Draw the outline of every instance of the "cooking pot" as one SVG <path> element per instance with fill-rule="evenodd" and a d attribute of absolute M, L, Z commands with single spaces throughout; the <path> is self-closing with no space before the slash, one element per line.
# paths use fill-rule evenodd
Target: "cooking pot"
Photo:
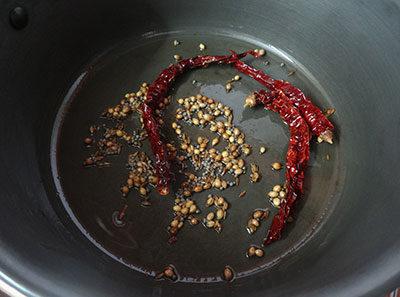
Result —
<path fill-rule="evenodd" d="M 382 296 L 400 284 L 399 172 L 399 155 L 397 151 L 400 133 L 399 109 L 400 78 L 400 10 L 398 1 L 166 1 L 14 1 L 7 0 L 0 3 L 2 40 L 0 49 L 1 97 L 1 154 L 0 277 L 2 289 L 15 296 L 266 296 Z M 272 215 L 252 238 L 242 226 L 253 207 L 270 207 L 261 186 L 242 186 L 248 193 L 240 201 L 235 191 L 230 193 L 231 210 L 221 234 L 211 233 L 200 226 L 196 232 L 187 227 L 174 245 L 166 245 L 165 225 L 172 217 L 166 212 L 173 204 L 173 198 L 152 194 L 153 211 L 141 208 L 137 200 L 130 199 L 126 224 L 133 228 L 109 234 L 110 213 L 122 205 L 118 182 L 123 174 L 123 160 L 108 169 L 84 168 L 81 161 L 87 152 L 82 143 L 88 127 L 106 107 L 117 104 L 125 92 L 135 91 L 143 81 L 152 82 L 160 71 L 173 62 L 172 55 L 177 54 L 187 57 L 203 54 L 198 49 L 199 42 L 206 44 L 206 54 L 228 54 L 230 49 L 237 51 L 264 47 L 268 53 L 262 59 L 245 60 L 278 79 L 284 79 L 303 89 L 321 109 L 334 108 L 335 139 L 332 146 L 311 141 L 311 157 L 306 174 L 305 192 L 294 215 L 294 223 L 286 228 L 282 239 L 264 248 L 265 256 L 260 260 L 246 259 L 243 250 L 250 243 L 260 243 L 272 219 Z M 284 160 L 288 131 L 278 116 L 260 109 L 252 111 L 241 109 L 246 93 L 263 88 L 244 76 L 228 97 L 223 85 L 236 71 L 230 66 L 217 66 L 188 73 L 179 78 L 171 93 L 174 98 L 200 92 L 219 99 L 239 113 L 236 122 L 257 145 L 268 143 L 265 159 L 257 159 L 262 170 L 264 186 L 271 186 L 284 178 L 283 171 L 275 174 L 266 168 L 273 159 Z M 172 263 L 179 275 L 177 281 L 155 280 L 153 275 Z M 225 282 L 221 276 L 224 264 L 229 265 L 237 275 L 232 282 Z M 175 38 L 182 43 L 178 46 L 172 45 Z"/>

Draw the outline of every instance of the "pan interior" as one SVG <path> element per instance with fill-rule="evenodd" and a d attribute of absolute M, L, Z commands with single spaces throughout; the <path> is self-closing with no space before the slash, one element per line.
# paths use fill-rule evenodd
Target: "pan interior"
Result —
<path fill-rule="evenodd" d="M 106 253 L 127 266 L 153 276 L 171 263 L 176 269 L 181 282 L 221 281 L 221 272 L 227 264 L 232 268 L 238 278 L 269 267 L 286 255 L 301 247 L 323 221 L 338 195 L 340 166 L 339 141 L 333 145 L 317 144 L 315 137 L 311 140 L 311 153 L 305 177 L 305 190 L 293 215 L 294 220 L 284 231 L 282 239 L 264 248 L 265 257 L 248 259 L 245 254 L 250 245 L 260 245 L 277 211 L 271 204 L 266 194 L 275 185 L 284 183 L 285 170 L 272 171 L 270 164 L 276 161 L 284 164 L 290 132 L 278 114 L 260 108 L 245 109 L 242 102 L 250 92 L 263 88 L 256 81 L 243 75 L 239 81 L 233 83 L 233 89 L 227 94 L 225 87 L 227 81 L 238 74 L 232 65 L 217 65 L 188 72 L 178 78 L 170 92 L 173 100 L 163 114 L 164 125 L 162 130 L 166 140 L 179 142 L 171 127 L 178 105 L 176 100 L 200 93 L 220 101 L 233 109 L 233 123 L 246 134 L 246 142 L 252 146 L 252 154 L 244 158 L 248 167 L 247 173 L 241 177 L 239 185 L 223 191 L 207 190 L 192 196 L 201 212 L 197 217 L 204 218 L 210 210 L 204 206 L 209 193 L 223 196 L 230 204 L 227 217 L 223 224 L 223 230 L 220 234 L 199 224 L 194 227 L 187 223 L 178 234 L 176 243 L 169 246 L 167 228 L 173 217 L 174 192 L 184 178 L 175 169 L 177 179 L 167 197 L 160 197 L 153 187 L 150 194 L 151 207 L 143 208 L 141 204 L 142 199 L 137 190 L 131 191 L 126 199 L 122 198 L 119 186 L 126 181 L 128 174 L 126 167 L 128 155 L 137 151 L 144 151 L 153 159 L 147 140 L 140 149 L 125 145 L 120 155 L 110 158 L 111 166 L 107 168 L 85 168 L 82 161 L 96 149 L 85 147 L 83 139 L 89 136 L 88 126 L 112 126 L 109 120 L 101 119 L 100 115 L 107 107 L 117 105 L 125 93 L 136 92 L 143 82 L 151 83 L 162 69 L 175 62 L 172 55 L 177 54 L 184 58 L 202 54 L 225 55 L 232 49 L 238 52 L 256 48 L 264 48 L 267 54 L 260 59 L 249 57 L 244 60 L 263 70 L 272 77 L 286 80 L 304 91 L 322 110 L 333 107 L 328 97 L 320 87 L 317 80 L 298 62 L 272 46 L 251 38 L 224 33 L 196 32 L 183 31 L 144 37 L 140 40 L 129 41 L 95 59 L 85 67 L 66 97 L 58 116 L 53 135 L 53 173 L 63 203 L 75 223 L 92 242 Z M 246 226 L 253 209 L 271 209 L 271 215 L 263 221 L 255 234 L 249 236 Z M 181 123 L 185 132 L 194 138 L 200 135 L 211 139 L 216 136 L 207 129 L 200 129 Z M 124 228 L 113 225 L 112 214 L 120 211 L 126 202 L 127 206 Z M 261 180 L 253 184 L 249 182 L 249 163 L 254 163 L 260 166 Z M 138 115 L 133 113 L 125 122 L 125 130 L 132 131 L 140 126 Z M 207 47 L 204 52 L 199 52 L 199 43 L 204 43 Z M 258 154 L 260 146 L 266 146 L 266 154 Z M 175 38 L 181 42 L 177 47 L 172 44 Z M 338 122 L 336 113 L 331 118 L 334 124 Z M 244 189 L 247 195 L 238 197 Z"/>

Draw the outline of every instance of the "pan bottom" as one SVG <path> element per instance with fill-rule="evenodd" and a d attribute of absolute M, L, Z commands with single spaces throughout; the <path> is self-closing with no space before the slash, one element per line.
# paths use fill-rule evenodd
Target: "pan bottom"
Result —
<path fill-rule="evenodd" d="M 167 228 L 173 218 L 174 190 L 167 197 L 160 197 L 154 188 L 149 194 L 150 207 L 141 207 L 142 197 L 134 190 L 124 199 L 119 188 L 126 180 L 128 173 L 126 166 L 129 154 L 143 151 L 152 157 L 149 145 L 146 140 L 141 148 L 124 147 L 120 155 L 110 158 L 111 167 L 105 168 L 87 168 L 82 165 L 86 157 L 95 151 L 95 147 L 87 148 L 83 141 L 89 135 L 88 126 L 112 126 L 109 120 L 101 119 L 100 115 L 107 107 L 117 105 L 126 93 L 136 92 L 143 82 L 151 83 L 162 69 L 175 62 L 173 56 L 177 53 L 183 58 L 204 54 L 225 55 L 232 49 L 238 52 L 256 48 L 264 48 L 267 54 L 260 59 L 248 57 L 244 60 L 261 69 L 273 77 L 286 80 L 304 91 L 322 110 L 334 107 L 316 80 L 303 66 L 288 55 L 270 45 L 250 37 L 224 32 L 199 32 L 183 31 L 148 36 L 121 45 L 96 58 L 86 66 L 69 91 L 59 112 L 53 133 L 52 164 L 55 181 L 63 203 L 74 222 L 90 241 L 110 256 L 133 269 L 154 276 L 168 265 L 173 265 L 179 276 L 178 281 L 193 282 L 208 282 L 221 281 L 222 271 L 226 265 L 232 267 L 236 277 L 242 277 L 266 269 L 305 244 L 307 240 L 318 228 L 333 206 L 339 190 L 339 173 L 341 168 L 339 150 L 339 145 L 316 144 L 316 139 L 312 138 L 310 160 L 306 172 L 304 193 L 293 215 L 294 220 L 284 231 L 282 239 L 264 248 L 264 257 L 247 259 L 246 252 L 250 245 L 260 245 L 277 210 L 271 204 L 266 194 L 277 184 L 283 184 L 285 180 L 285 170 L 271 171 L 270 163 L 276 162 L 285 163 L 289 135 L 289 130 L 277 114 L 260 108 L 252 109 L 243 108 L 244 98 L 251 92 L 263 88 L 257 82 L 241 75 L 241 79 L 233 84 L 233 88 L 228 94 L 225 89 L 226 82 L 238 74 L 232 66 L 214 66 L 189 72 L 179 77 L 170 93 L 174 99 L 163 115 L 164 125 L 162 130 L 165 137 L 178 143 L 178 139 L 170 128 L 178 105 L 176 100 L 200 93 L 233 108 L 233 124 L 245 133 L 247 142 L 253 147 L 253 153 L 245 158 L 246 164 L 255 163 L 260 167 L 261 180 L 253 185 L 249 181 L 250 169 L 241 177 L 239 186 L 220 191 L 213 189 L 194 194 L 192 198 L 200 209 L 199 217 L 204 218 L 210 210 L 205 207 L 205 201 L 210 193 L 222 196 L 231 204 L 221 234 L 200 225 L 192 226 L 187 224 L 179 232 L 177 242 L 169 246 Z M 254 209 L 271 209 L 271 215 L 263 221 L 255 234 L 249 235 L 246 229 L 247 223 Z M 198 135 L 212 139 L 210 130 L 183 125 L 187 134 L 193 138 Z M 125 130 L 133 131 L 140 126 L 138 115 L 133 113 L 125 122 Z M 113 218 L 126 203 L 128 205 L 123 226 L 114 225 Z M 266 154 L 259 154 L 258 149 L 264 145 L 267 149 Z M 199 43 L 205 44 L 207 50 L 199 52 Z M 174 188 L 184 178 L 179 173 Z M 330 118 L 337 123 L 337 114 Z M 175 46 L 173 40 L 179 40 L 180 44 Z M 245 190 L 247 195 L 238 197 Z"/>

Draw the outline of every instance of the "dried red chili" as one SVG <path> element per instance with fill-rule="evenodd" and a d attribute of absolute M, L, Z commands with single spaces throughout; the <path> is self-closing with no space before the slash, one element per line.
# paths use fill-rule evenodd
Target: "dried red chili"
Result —
<path fill-rule="evenodd" d="M 235 65 L 235 68 L 239 71 L 253 78 L 266 87 L 274 91 L 279 91 L 280 89 L 301 112 L 314 134 L 320 137 L 322 140 L 332 144 L 333 132 L 334 128 L 332 124 L 320 109 L 312 103 L 311 99 L 307 97 L 304 93 L 287 82 L 276 80 L 272 78 L 263 72 L 239 60 Z"/>
<path fill-rule="evenodd" d="M 160 135 L 157 123 L 154 116 L 154 111 L 159 103 L 163 100 L 175 79 L 177 75 L 182 74 L 185 70 L 203 67 L 207 67 L 210 63 L 227 64 L 235 63 L 235 62 L 249 54 L 258 57 L 259 55 L 254 51 L 249 51 L 239 54 L 237 54 L 232 51 L 232 55 L 226 56 L 212 56 L 208 55 L 195 57 L 183 60 L 168 67 L 159 74 L 154 83 L 149 86 L 146 99 L 142 106 L 142 114 L 143 120 L 150 142 L 152 151 L 155 157 L 156 165 L 156 169 L 158 180 L 157 186 L 160 194 L 165 195 L 169 193 L 168 186 L 171 180 L 170 165 L 168 158 L 168 152 L 166 147 L 160 138 Z"/>
<path fill-rule="evenodd" d="M 246 100 L 249 106 L 257 103 L 261 103 L 268 109 L 278 112 L 283 120 L 288 124 L 291 134 L 289 141 L 289 145 L 286 160 L 286 186 L 287 192 L 286 197 L 280 207 L 279 213 L 274 217 L 266 238 L 263 244 L 268 244 L 274 240 L 278 240 L 285 225 L 291 211 L 298 198 L 303 192 L 304 169 L 309 158 L 309 141 L 311 138 L 311 133 L 308 125 L 299 109 L 293 103 L 282 91 L 273 91 L 269 92 L 265 90 L 261 90 L 250 95 Z"/>

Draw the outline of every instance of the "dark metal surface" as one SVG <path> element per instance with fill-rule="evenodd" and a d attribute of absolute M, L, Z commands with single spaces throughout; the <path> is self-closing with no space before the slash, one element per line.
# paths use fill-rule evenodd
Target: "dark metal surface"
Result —
<path fill-rule="evenodd" d="M 237 74 L 234 67 L 216 65 L 194 71 L 179 77 L 170 93 L 174 100 L 163 114 L 165 139 L 180 143 L 170 126 L 175 119 L 175 111 L 179 106 L 176 100 L 200 93 L 231 107 L 234 115 L 233 124 L 246 134 L 246 143 L 251 144 L 253 153 L 249 157 L 241 156 L 247 164 L 247 173 L 241 176 L 239 185 L 223 191 L 213 189 L 191 195 L 202 213 L 198 216 L 204 218 L 213 208 L 204 207 L 208 194 L 224 196 L 231 205 L 221 234 L 200 226 L 185 226 L 178 236 L 178 242 L 171 246 L 167 243 L 168 236 L 166 229 L 172 218 L 172 209 L 175 192 L 185 177 L 173 166 L 178 181 L 172 184 L 171 195 L 161 198 L 155 189 L 150 194 L 151 207 L 141 208 L 142 197 L 134 190 L 123 200 L 119 187 L 127 178 L 126 164 L 130 153 L 143 151 L 152 156 L 148 142 L 140 149 L 124 145 L 120 156 L 109 158 L 111 168 L 86 168 L 81 164 L 87 155 L 95 151 L 96 147 L 88 148 L 81 142 L 87 136 L 89 125 L 113 127 L 109 120 L 101 120 L 99 116 L 103 110 L 118 103 L 126 92 L 136 92 L 143 81 L 151 81 L 156 74 L 173 60 L 173 54 L 177 52 L 184 57 L 199 55 L 198 44 L 204 41 L 207 45 L 206 53 L 223 54 L 232 48 L 239 52 L 261 46 L 231 35 L 222 35 L 217 32 L 186 32 L 176 33 L 151 36 L 124 44 L 88 66 L 66 98 L 65 105 L 59 112 L 60 120 L 55 128 L 52 165 L 56 171 L 58 190 L 75 221 L 86 230 L 93 241 L 98 243 L 126 263 L 153 276 L 170 262 L 174 265 L 182 281 L 194 282 L 219 281 L 221 272 L 226 265 L 233 267 L 237 277 L 242 277 L 272 265 L 305 242 L 324 217 L 340 191 L 342 180 L 339 175 L 341 165 L 340 146 L 317 145 L 315 138 L 312 143 L 312 152 L 307 173 L 305 195 L 298 207 L 301 211 L 292 225 L 285 233 L 285 239 L 267 248 L 264 259 L 248 259 L 244 256 L 250 244 L 260 245 L 268 227 L 277 211 L 268 200 L 266 194 L 273 186 L 285 183 L 285 171 L 272 171 L 270 163 L 277 162 L 285 163 L 289 135 L 289 130 L 278 115 L 260 108 L 250 110 L 243 107 L 244 97 L 262 86 L 244 75 L 228 94 L 225 89 L 226 81 Z M 257 66 L 265 69 L 273 76 L 287 79 L 304 90 L 313 98 L 318 98 L 321 107 L 332 106 L 327 97 L 301 67 L 283 55 L 278 56 L 266 45 L 262 45 L 268 52 L 267 56 L 259 60 L 247 59 Z M 247 222 L 253 210 L 268 207 L 271 211 L 271 217 L 265 220 L 257 233 L 250 237 L 246 230 Z M 215 137 L 208 128 L 200 129 L 180 122 L 183 131 L 195 141 L 198 135 L 211 139 Z M 115 226 L 112 221 L 112 214 L 121 210 L 125 202 L 128 206 L 125 227 Z M 133 131 L 141 126 L 138 115 L 134 114 L 124 121 L 126 131 Z M 261 179 L 257 184 L 250 183 L 250 163 L 259 164 Z M 222 140 L 216 148 L 222 152 L 226 143 Z M 268 147 L 268 153 L 259 154 L 260 146 Z M 177 47 L 173 46 L 173 39 L 178 39 L 182 44 Z M 332 156 L 329 162 L 324 158 L 328 152 Z M 223 179 L 234 180 L 230 174 L 226 174 Z M 288 73 L 294 69 L 297 73 L 289 78 Z M 244 198 L 238 196 L 243 190 L 247 190 Z M 96 132 L 95 140 L 103 132 Z M 335 115 L 331 119 L 340 123 Z M 189 164 L 189 170 L 194 171 L 193 166 Z M 338 123 L 337 130 L 339 135 L 340 127 Z"/>
<path fill-rule="evenodd" d="M 400 48 L 399 6 L 394 1 L 362 1 L 347 3 L 316 1 L 312 2 L 262 1 L 246 4 L 235 2 L 183 2 L 175 1 L 159 3 L 145 1 L 108 3 L 70 1 L 66 3 L 21 3 L 30 13 L 28 27 L 18 32 L 9 26 L 8 12 L 15 7 L 14 3 L 1 2 L 2 20 L 1 32 L 3 37 L 0 51 L 1 99 L 3 107 L 0 112 L 1 162 L 0 269 L 0 277 L 29 296 L 189 296 L 290 296 L 378 296 L 398 285 L 400 269 L 400 231 L 397 227 L 399 200 L 397 143 L 399 137 L 398 102 L 400 66 L 398 55 Z M 322 94 L 323 98 L 314 100 L 322 107 L 335 107 L 337 111 L 334 120 L 340 132 L 333 148 L 338 159 L 332 161 L 340 177 L 327 184 L 335 190 L 331 199 L 338 202 L 328 206 L 323 222 L 304 245 L 264 271 L 226 283 L 201 284 L 158 282 L 121 264 L 104 254 L 82 235 L 66 213 L 59 198 L 52 177 L 50 163 L 50 139 L 57 112 L 68 89 L 87 65 L 112 47 L 128 41 L 143 40 L 143 33 L 175 32 L 206 32 L 211 38 L 228 31 L 235 34 L 227 44 L 246 38 L 253 44 L 270 44 L 288 54 L 302 65 L 304 87 L 313 95 Z M 126 81 L 111 83 L 109 88 L 102 86 L 116 100 L 115 95 L 128 89 L 134 90 L 141 81 L 153 79 L 162 65 L 145 74 L 145 69 L 137 69 L 141 74 L 131 83 L 134 73 L 127 71 Z M 271 252 L 301 239 L 303 232 L 295 233 L 296 225 L 284 240 L 271 247 Z M 310 192 L 298 216 L 312 213 L 310 207 L 313 196 Z M 308 189 L 315 192 L 316 201 L 321 190 L 312 178 Z M 159 46 L 150 55 L 156 57 L 166 55 Z M 243 94 L 256 86 L 243 84 Z M 211 70 L 210 79 L 217 78 L 219 70 Z M 324 207 L 317 203 L 315 215 L 320 213 Z M 210 42 L 221 50 L 224 46 L 216 42 Z M 204 41 L 191 37 L 193 44 Z M 276 131 L 281 136 L 285 136 L 284 129 Z M 191 91 L 182 85 L 182 93 Z M 318 153 L 324 148 L 312 147 Z M 105 82 L 112 75 L 105 73 Z"/>

